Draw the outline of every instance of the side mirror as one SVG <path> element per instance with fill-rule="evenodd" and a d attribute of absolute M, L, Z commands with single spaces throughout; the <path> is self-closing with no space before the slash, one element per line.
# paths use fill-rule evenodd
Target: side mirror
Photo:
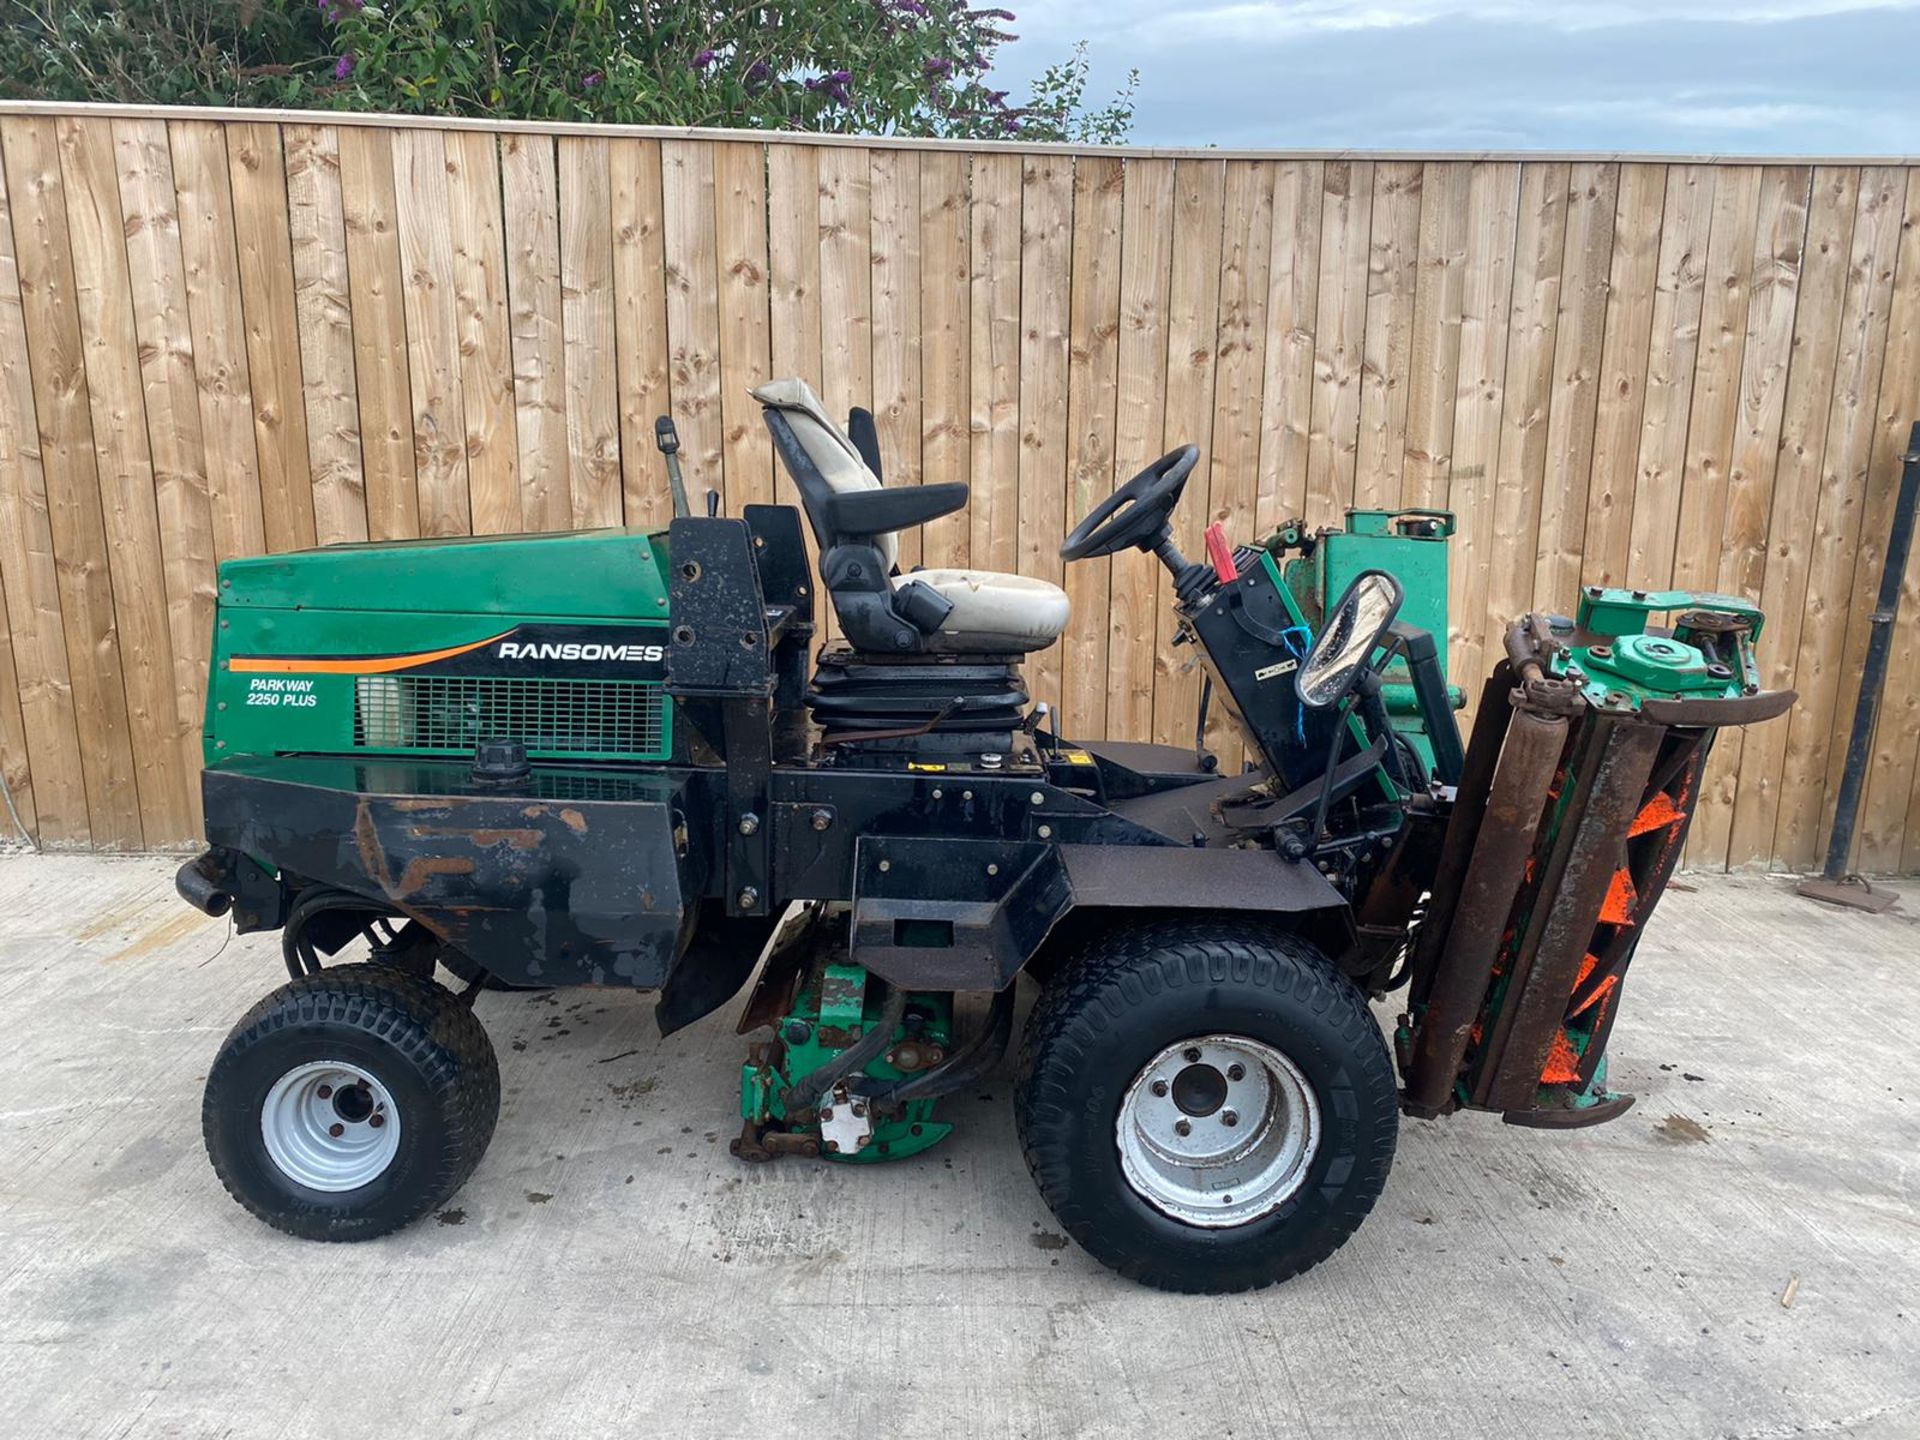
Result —
<path fill-rule="evenodd" d="M 1357 575 L 1328 615 L 1321 631 L 1296 676 L 1296 693 L 1302 705 L 1320 710 L 1337 704 L 1347 697 L 1396 616 L 1404 594 L 1398 580 L 1384 571 L 1370 570 Z"/>

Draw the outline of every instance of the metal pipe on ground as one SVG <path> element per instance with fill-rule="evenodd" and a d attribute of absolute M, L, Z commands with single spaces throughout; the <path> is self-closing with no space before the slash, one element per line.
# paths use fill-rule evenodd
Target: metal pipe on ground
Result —
<path fill-rule="evenodd" d="M 1889 891 L 1877 890 L 1848 869 L 1898 611 L 1901 587 L 1911 549 L 1920 499 L 1920 422 L 1911 431 L 1886 550 L 1877 603 L 1870 617 L 1870 635 L 1825 864 L 1821 877 L 1801 883 L 1797 893 L 1807 897 L 1877 913 L 1896 905 L 1898 898 Z"/>

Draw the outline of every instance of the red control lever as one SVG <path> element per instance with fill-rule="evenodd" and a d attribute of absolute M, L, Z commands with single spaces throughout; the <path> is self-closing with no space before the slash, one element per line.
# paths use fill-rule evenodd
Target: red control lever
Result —
<path fill-rule="evenodd" d="M 1238 572 L 1233 559 L 1233 549 L 1226 537 L 1224 523 L 1216 521 L 1205 529 L 1204 536 L 1208 557 L 1221 584 L 1229 584 L 1238 579 Z"/>

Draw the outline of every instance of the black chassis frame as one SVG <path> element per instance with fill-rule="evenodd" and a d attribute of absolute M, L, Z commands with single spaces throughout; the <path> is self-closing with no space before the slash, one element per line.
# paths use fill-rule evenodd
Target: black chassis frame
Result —
<path fill-rule="evenodd" d="M 503 980 L 528 985 L 610 984 L 661 990 L 661 1028 L 675 1029 L 725 1003 L 745 981 L 790 901 L 850 901 L 849 957 L 893 985 L 919 990 L 1000 991 L 1058 935 L 1114 919 L 1203 909 L 1278 915 L 1336 957 L 1364 956 L 1347 896 L 1302 853 L 1282 857 L 1265 828 L 1237 828 L 1222 814 L 1258 776 L 1218 777 L 1189 750 L 1134 744 L 1071 745 L 1043 733 L 1023 737 L 999 770 L 914 768 L 894 755 L 863 764 L 846 748 L 825 764 L 811 752 L 804 693 L 816 627 L 799 514 L 790 506 L 747 506 L 742 517 L 681 517 L 672 521 L 667 689 L 676 706 L 673 755 L 664 763 L 536 767 L 503 781 L 461 761 L 334 756 L 239 757 L 204 774 L 208 852 L 180 869 L 181 895 L 210 914 L 232 909 L 241 932 L 311 922 L 321 950 L 332 953 L 372 915 L 415 920 Z M 1392 806 L 1375 833 L 1400 833 L 1406 814 Z"/>

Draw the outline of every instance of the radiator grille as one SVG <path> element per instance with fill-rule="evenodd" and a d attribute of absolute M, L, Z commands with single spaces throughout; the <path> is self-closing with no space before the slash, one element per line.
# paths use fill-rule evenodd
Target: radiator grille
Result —
<path fill-rule="evenodd" d="M 470 754 L 477 741 L 488 738 L 515 738 L 535 757 L 664 758 L 666 697 L 660 684 L 640 681 L 451 676 L 374 676 L 357 678 L 355 694 L 354 748 L 401 753 Z"/>

